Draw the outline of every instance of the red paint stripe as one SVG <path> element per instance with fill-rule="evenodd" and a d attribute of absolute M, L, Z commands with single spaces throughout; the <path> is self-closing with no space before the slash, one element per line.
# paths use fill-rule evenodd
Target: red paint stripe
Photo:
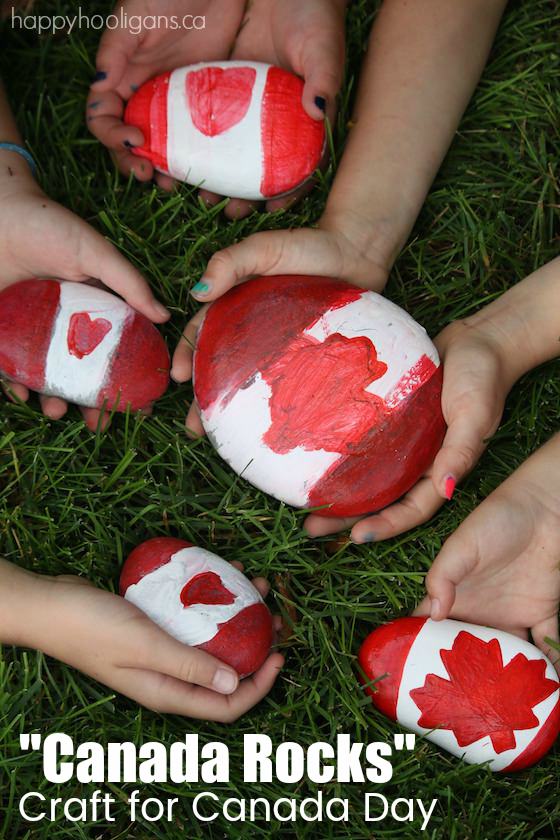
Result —
<path fill-rule="evenodd" d="M 312 119 L 305 111 L 302 104 L 303 82 L 300 78 L 278 67 L 271 67 L 268 72 L 263 96 L 261 120 L 261 131 L 263 155 L 263 175 L 261 185 L 261 193 L 267 198 L 292 191 L 311 176 L 320 163 L 325 140 L 324 122 Z"/>
<path fill-rule="evenodd" d="M 167 537 L 156 537 L 142 543 L 133 550 L 125 562 L 122 569 L 119 584 L 119 593 L 124 596 L 129 586 L 137 583 L 146 575 L 167 564 L 175 553 L 183 549 L 193 547 L 191 543 L 179 539 Z"/>
<path fill-rule="evenodd" d="M 109 374 L 98 395 L 97 406 L 101 407 L 106 399 L 107 409 L 125 410 L 128 404 L 133 411 L 148 407 L 166 392 L 169 382 L 169 354 L 163 338 L 154 325 L 145 316 L 133 311 L 125 323 L 119 343 L 112 357 Z"/>
<path fill-rule="evenodd" d="M 11 285 L 0 293 L 0 371 L 8 378 L 41 393 L 45 385 L 45 365 L 59 306 L 60 294 L 60 285 L 57 281 L 34 279 Z"/>
<path fill-rule="evenodd" d="M 206 136 L 213 137 L 224 133 L 243 120 L 249 109 L 256 77 L 256 69 L 248 67 L 235 67 L 226 69 L 212 66 L 189 72 L 186 77 L 186 92 L 192 121 L 197 130 Z"/>
<path fill-rule="evenodd" d="M 167 142 L 168 138 L 168 121 L 167 110 L 169 82 L 171 73 L 167 72 L 143 84 L 127 103 L 124 116 L 124 122 L 140 129 L 144 136 L 144 145 L 131 149 L 134 154 L 150 160 L 156 169 L 163 172 L 168 172 Z"/>
<path fill-rule="evenodd" d="M 406 617 L 391 622 L 378 628 L 369 635 L 363 643 L 358 653 L 358 662 L 368 681 L 379 680 L 373 687 L 365 687 L 366 693 L 371 697 L 374 704 L 382 713 L 395 721 L 400 686 L 406 661 L 413 643 L 425 623 L 426 618 Z"/>
<path fill-rule="evenodd" d="M 411 488 L 432 463 L 441 446 L 446 428 L 441 409 L 442 368 L 440 366 L 426 383 L 411 394 L 400 406 L 386 411 L 385 418 L 373 427 L 356 445 L 352 453 L 344 456 L 335 463 L 311 489 L 308 500 L 308 507 L 329 506 L 316 512 L 324 516 L 355 516 L 379 510 L 399 498 Z"/>
<path fill-rule="evenodd" d="M 288 343 L 314 324 L 325 311 L 342 307 L 358 299 L 365 291 L 333 278 L 293 275 L 256 278 L 236 286 L 213 304 L 208 311 L 198 336 L 194 362 L 194 378 L 197 401 L 201 409 L 207 409 L 219 398 L 227 401 L 258 372 L 263 370 L 283 353 Z"/>
<path fill-rule="evenodd" d="M 559 699 L 542 727 L 535 737 L 527 746 L 509 765 L 502 769 L 502 773 L 519 771 L 528 767 L 535 763 L 549 751 L 560 733 L 560 699 Z"/>
<path fill-rule="evenodd" d="M 217 634 L 209 641 L 196 647 L 209 653 L 234 668 L 241 678 L 245 677 L 253 673 L 261 667 L 268 655 L 272 644 L 272 618 L 270 612 L 264 603 L 257 603 L 245 608 L 221 626 Z"/>

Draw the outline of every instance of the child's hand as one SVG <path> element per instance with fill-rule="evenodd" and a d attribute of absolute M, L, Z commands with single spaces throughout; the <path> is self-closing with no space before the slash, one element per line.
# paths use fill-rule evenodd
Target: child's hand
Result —
<path fill-rule="evenodd" d="M 358 543 L 383 540 L 397 535 L 427 521 L 453 492 L 455 486 L 475 465 L 500 421 L 506 397 L 517 376 L 510 368 L 511 357 L 508 352 L 507 338 L 484 322 L 474 327 L 469 321 L 451 323 L 435 340 L 444 368 L 442 408 L 448 428 L 442 447 L 429 471 L 402 499 L 378 513 L 364 518 L 327 518 L 312 514 L 305 519 L 304 527 L 312 537 L 322 536 L 351 527 L 351 540 Z"/>
<path fill-rule="evenodd" d="M 303 274 L 339 277 L 381 293 L 387 280 L 391 259 L 361 220 L 348 215 L 338 227 L 325 219 L 320 222 L 318 228 L 257 233 L 238 243 L 215 254 L 209 262 L 205 274 L 192 290 L 193 296 L 201 302 L 209 302 L 218 298 L 233 286 L 255 275 L 290 274 Z M 202 307 L 187 325 L 173 356 L 171 376 L 176 382 L 184 382 L 192 377 L 192 357 L 198 328 L 202 320 L 206 307 Z M 186 423 L 188 429 L 197 435 L 203 433 L 196 405 L 192 404 Z"/>
<path fill-rule="evenodd" d="M 416 615 L 429 615 L 436 620 L 450 617 L 499 628 L 526 638 L 530 630 L 534 642 L 556 662 L 560 656 L 544 641 L 547 637 L 558 643 L 558 614 L 560 595 L 560 437 L 557 436 L 527 461 L 487 498 L 462 524 L 446 542 L 425 579 L 428 594 L 416 610 Z"/>
<path fill-rule="evenodd" d="M 101 40 L 96 60 L 97 74 L 90 91 L 87 108 L 88 125 L 93 134 L 112 151 L 120 170 L 126 174 L 132 172 L 139 181 L 155 179 L 163 188 L 170 189 L 174 183 L 170 177 L 155 172 L 150 162 L 132 154 L 129 147 L 142 145 L 144 139 L 140 130 L 123 124 L 124 105 L 137 87 L 150 78 L 165 71 L 202 61 L 233 59 L 262 61 L 282 66 L 305 78 L 303 106 L 314 119 L 324 119 L 326 109 L 332 118 L 334 111 L 334 101 L 342 79 L 344 48 L 344 0 L 252 0 L 245 17 L 245 0 L 194 0 L 188 4 L 188 15 L 205 17 L 205 28 L 168 30 L 163 26 L 134 35 L 130 29 L 122 28 L 107 30 Z M 134 16 L 165 15 L 168 20 L 174 15 L 182 22 L 186 5 L 180 0 L 169 1 L 163 10 L 155 0 L 129 0 L 118 4 L 116 13 L 126 12 L 129 20 Z M 226 215 L 238 218 L 250 212 L 252 204 L 236 199 L 228 204 Z M 269 209 L 276 209 L 294 200 L 293 196 L 268 202 Z M 202 197 L 211 203 L 219 200 L 217 196 L 203 190 Z"/>
<path fill-rule="evenodd" d="M 115 690 L 152 710 L 223 722 L 232 722 L 257 703 L 269 692 L 283 664 L 283 657 L 276 653 L 271 655 L 255 675 L 240 682 L 235 671 L 206 652 L 187 646 L 169 636 L 133 605 L 122 597 L 95 588 L 82 578 L 70 576 L 55 578 L 35 577 L 35 598 L 38 605 L 23 638 L 16 638 L 16 643 L 36 648 L 76 668 Z M 254 583 L 265 596 L 269 588 L 264 580 L 257 579 Z"/>
<path fill-rule="evenodd" d="M 105 238 L 73 213 L 48 198 L 30 176 L 28 179 L 7 179 L 13 183 L 0 182 L 0 289 L 18 281 L 34 277 L 55 277 L 79 282 L 94 278 L 122 296 L 128 303 L 151 320 L 158 323 L 166 321 L 170 315 L 164 306 L 155 300 L 145 279 Z M 59 419 L 67 410 L 67 403 L 59 398 L 42 396 L 41 403 L 44 413 L 53 419 Z M 99 419 L 99 411 L 95 409 L 82 409 L 88 427 L 95 430 Z M 9 389 L 21 399 L 26 400 L 30 394 L 26 387 L 12 382 Z"/>

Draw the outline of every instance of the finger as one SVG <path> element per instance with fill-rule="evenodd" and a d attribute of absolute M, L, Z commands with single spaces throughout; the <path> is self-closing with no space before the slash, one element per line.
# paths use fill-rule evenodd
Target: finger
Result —
<path fill-rule="evenodd" d="M 159 187 L 167 192 L 173 192 L 177 187 L 177 181 L 170 176 L 156 171 L 154 174 L 154 180 Z"/>
<path fill-rule="evenodd" d="M 482 402 L 472 398 L 466 411 L 461 403 L 454 407 L 453 414 L 448 423 L 448 428 L 441 448 L 434 461 L 432 472 L 432 480 L 437 491 L 442 498 L 451 499 L 457 482 L 470 472 L 479 459 L 486 445 L 485 441 L 493 430 L 489 411 Z"/>
<path fill-rule="evenodd" d="M 123 27 L 107 28 L 102 35 L 96 57 L 96 74 L 92 83 L 92 89 L 97 92 L 104 92 L 114 90 L 119 86 L 135 52 L 142 42 L 142 36 L 133 34 L 131 29 Z"/>
<path fill-rule="evenodd" d="M 265 208 L 267 212 L 275 212 L 279 210 L 288 210 L 300 201 L 303 197 L 311 192 L 315 184 L 315 180 L 312 176 L 303 184 L 295 190 L 288 194 L 282 197 L 270 199 L 266 202 Z"/>
<path fill-rule="evenodd" d="M 262 700 L 271 689 L 284 663 L 283 657 L 279 654 L 272 654 L 253 676 L 243 681 L 234 693 L 226 696 L 210 689 L 187 683 L 176 678 L 165 676 L 159 673 L 130 668 L 122 668 L 111 681 L 113 687 L 140 703 L 164 713 L 188 716 L 193 718 L 224 722 L 232 722 Z"/>
<path fill-rule="evenodd" d="M 251 580 L 253 585 L 257 590 L 263 599 L 267 597 L 270 591 L 270 584 L 264 577 L 258 577 Z"/>
<path fill-rule="evenodd" d="M 65 415 L 68 409 L 68 403 L 57 397 L 41 395 L 39 398 L 41 406 L 44 415 L 53 420 L 59 420 Z"/>
<path fill-rule="evenodd" d="M 186 429 L 190 436 L 197 438 L 205 436 L 205 430 L 201 420 L 199 406 L 194 400 L 189 409 L 185 423 Z"/>
<path fill-rule="evenodd" d="M 468 526 L 463 525 L 447 540 L 435 560 L 426 577 L 425 583 L 430 603 L 429 613 L 432 619 L 441 620 L 448 617 L 455 602 L 456 588 L 461 582 L 475 567 L 478 561 L 476 545 L 465 536 L 468 532 Z"/>
<path fill-rule="evenodd" d="M 310 514 L 305 520 L 303 526 L 309 536 L 315 538 L 325 536 L 351 528 L 355 523 L 359 521 L 359 517 L 330 517 L 320 516 L 316 514 Z"/>
<path fill-rule="evenodd" d="M 412 613 L 413 616 L 424 617 L 430 616 L 431 612 L 432 605 L 430 596 L 427 594 L 417 606 Z"/>
<path fill-rule="evenodd" d="M 110 424 L 111 417 L 109 413 L 101 411 L 100 409 L 81 407 L 81 411 L 86 427 L 93 433 L 97 432 L 98 428 L 102 431 L 106 430 Z"/>
<path fill-rule="evenodd" d="M 223 196 L 217 194 L 204 189 L 200 189 L 198 194 L 200 198 L 207 207 L 213 207 L 218 204 L 223 200 Z"/>
<path fill-rule="evenodd" d="M 192 362 L 197 333 L 201 323 L 202 323 L 207 307 L 202 307 L 187 324 L 178 343 L 172 359 L 171 371 L 170 375 L 175 382 L 181 383 L 189 380 L 192 375 Z"/>
<path fill-rule="evenodd" d="M 239 220 L 247 217 L 253 212 L 260 210 L 263 207 L 262 202 L 245 200 L 232 197 L 225 206 L 224 211 L 224 215 L 231 220 Z"/>
<path fill-rule="evenodd" d="M 25 402 L 29 399 L 30 393 L 27 387 L 18 383 L 7 380 L 2 380 L 2 387 L 7 397 L 13 402 L 19 400 Z"/>
<path fill-rule="evenodd" d="M 418 482 L 401 500 L 374 515 L 361 520 L 353 527 L 351 534 L 352 541 L 358 543 L 365 543 L 387 539 L 398 535 L 429 520 L 444 502 L 434 488 L 431 478 L 425 477 Z"/>
<path fill-rule="evenodd" d="M 88 225 L 84 224 L 81 242 L 79 269 L 84 275 L 96 278 L 102 281 L 104 285 L 116 292 L 134 308 L 155 323 L 161 323 L 167 321 L 170 315 L 167 309 L 155 299 L 146 280 L 112 244 Z"/>
<path fill-rule="evenodd" d="M 197 300 L 204 301 L 214 300 L 224 294 L 228 289 L 252 275 L 293 274 L 326 274 L 330 276 L 338 276 L 341 265 L 341 255 L 329 236 L 322 231 L 310 230 L 283 230 L 257 233 L 238 243 L 214 254 L 208 264 L 204 274 L 193 288 L 192 293 Z"/>
<path fill-rule="evenodd" d="M 558 645 L 560 644 L 558 614 L 556 614 L 538 623 L 531 628 L 532 639 L 535 644 L 546 656 L 550 658 L 559 674 L 560 674 L 560 654 L 559 650 L 551 645 L 547 640 L 548 639 Z"/>
<path fill-rule="evenodd" d="M 144 158 L 134 155 L 126 149 L 121 150 L 111 150 L 111 155 L 119 171 L 128 176 L 132 173 L 136 180 L 142 183 L 146 183 L 152 181 L 155 171 L 151 162 Z"/>
<path fill-rule="evenodd" d="M 316 120 L 323 120 L 328 113 L 331 119 L 334 113 L 334 103 L 341 86 L 345 52 L 343 35 L 344 27 L 342 17 L 337 16 L 336 20 L 331 21 L 331 25 L 327 27 L 323 24 L 323 36 L 307 39 L 304 53 L 302 59 L 302 70 L 305 83 L 302 98 L 303 107 L 310 117 Z"/>
<path fill-rule="evenodd" d="M 108 148 L 114 150 L 130 149 L 132 147 L 144 145 L 144 135 L 138 127 L 125 124 L 123 120 L 124 102 L 114 90 L 100 95 L 97 91 L 90 91 L 86 108 L 86 119 L 88 127 L 94 136 Z"/>

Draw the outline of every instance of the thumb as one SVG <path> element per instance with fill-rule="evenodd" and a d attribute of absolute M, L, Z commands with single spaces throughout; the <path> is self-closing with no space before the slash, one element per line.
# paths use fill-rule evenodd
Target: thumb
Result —
<path fill-rule="evenodd" d="M 112 90 L 116 90 L 122 80 L 131 59 L 141 42 L 141 34 L 134 35 L 130 29 L 119 25 L 114 28 L 105 30 L 100 41 L 96 58 L 96 74 L 92 83 L 92 87 L 96 92 L 101 93 Z M 121 13 L 122 5 L 118 4 L 114 14 L 118 17 Z"/>
<path fill-rule="evenodd" d="M 488 437 L 493 433 L 495 427 L 489 406 L 474 394 L 469 394 L 467 398 L 456 403 L 448 420 L 448 428 L 442 446 L 435 459 L 432 470 L 432 480 L 436 490 L 442 498 L 451 499 L 457 482 L 472 470 L 485 448 Z"/>
<path fill-rule="evenodd" d="M 204 302 L 213 300 L 224 294 L 228 289 L 253 275 L 294 274 L 303 274 L 339 276 L 341 257 L 340 250 L 333 243 L 332 239 L 325 231 L 308 229 L 263 232 L 251 235 L 246 239 L 215 254 L 211 259 L 203 276 L 193 288 L 192 293 L 196 299 Z"/>
<path fill-rule="evenodd" d="M 344 48 L 332 43 L 332 40 L 326 39 L 316 43 L 310 42 L 303 59 L 303 65 L 304 87 L 302 97 L 302 104 L 304 109 L 310 117 L 317 120 L 324 119 L 327 114 L 330 120 L 334 119 L 336 97 L 341 87 Z"/>
<path fill-rule="evenodd" d="M 205 651 L 189 646 L 178 641 L 159 628 L 154 627 L 151 635 L 149 648 L 144 644 L 138 654 L 141 658 L 135 665 L 139 667 L 165 674 L 187 683 L 201 686 L 226 695 L 234 693 L 239 684 L 239 676 L 233 668 L 217 659 Z"/>
<path fill-rule="evenodd" d="M 110 242 L 84 222 L 79 254 L 79 271 L 88 277 L 98 279 L 106 286 L 116 292 L 134 308 L 155 323 L 161 323 L 168 320 L 170 314 L 163 304 L 155 299 L 146 280 Z"/>
<path fill-rule="evenodd" d="M 426 577 L 427 596 L 415 610 L 414 615 L 429 615 L 434 620 L 440 620 L 448 618 L 454 604 L 456 595 L 456 588 L 475 566 L 477 561 L 476 552 L 462 536 L 460 527 L 446 542 L 434 562 Z"/>

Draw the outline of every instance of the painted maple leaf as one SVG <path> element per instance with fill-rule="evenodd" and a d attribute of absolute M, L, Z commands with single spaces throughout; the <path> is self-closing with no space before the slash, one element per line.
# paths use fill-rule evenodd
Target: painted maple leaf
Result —
<path fill-rule="evenodd" d="M 465 631 L 461 631 L 456 637 L 451 650 L 441 650 L 441 658 L 450 679 L 446 680 L 433 674 L 428 674 L 423 687 L 411 690 L 409 695 L 422 712 L 418 724 L 427 729 L 441 728 L 452 730 L 460 747 L 466 746 L 485 736 L 490 736 L 495 752 L 499 754 L 516 746 L 515 731 L 530 729 L 538 725 L 539 721 L 532 709 L 559 688 L 558 682 L 545 677 L 546 665 L 544 659 L 530 660 L 520 652 L 504 668 L 500 643 L 496 638 L 486 642 Z"/>
<path fill-rule="evenodd" d="M 292 342 L 283 355 L 269 366 L 263 373 L 263 378 L 271 387 L 270 409 L 272 425 L 262 439 L 273 451 L 283 454 L 299 446 L 307 450 L 323 449 L 341 454 L 351 452 L 372 426 L 376 425 L 384 410 L 384 404 L 380 397 L 366 391 L 368 385 L 385 374 L 388 365 L 378 359 L 375 347 L 367 337 L 361 336 L 350 338 L 334 333 L 321 342 L 310 336 L 302 336 Z"/>

